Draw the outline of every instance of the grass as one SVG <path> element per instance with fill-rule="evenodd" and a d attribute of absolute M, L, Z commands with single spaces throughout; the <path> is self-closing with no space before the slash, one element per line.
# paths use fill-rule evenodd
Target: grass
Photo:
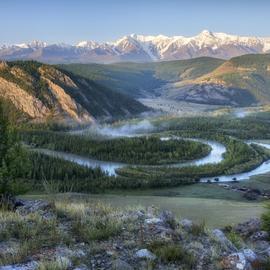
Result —
<path fill-rule="evenodd" d="M 227 237 L 237 249 L 240 249 L 243 245 L 243 240 L 240 235 L 233 231 L 231 231 L 226 234 Z"/>
<path fill-rule="evenodd" d="M 64 236 L 63 236 L 58 228 L 56 219 L 52 219 L 48 220 L 41 218 L 41 216 L 37 214 L 31 214 L 26 216 L 22 216 L 14 212 L 0 211 L 0 225 L 1 229 L 0 234 L 0 241 L 7 241 L 11 239 L 16 239 L 19 243 L 19 247 L 14 252 L 5 254 L 0 254 L 0 265 L 19 263 L 24 261 L 27 256 L 35 254 L 39 252 L 43 248 L 50 248 L 60 243 L 64 240 Z"/>
<path fill-rule="evenodd" d="M 205 221 L 200 222 L 202 223 L 193 223 L 191 227 L 191 234 L 196 237 L 198 237 L 204 234 L 205 234 L 206 227 L 205 225 Z"/>
<path fill-rule="evenodd" d="M 59 217 L 65 217 L 71 220 L 72 231 L 75 237 L 80 241 L 90 243 L 94 240 L 105 240 L 120 233 L 122 224 L 120 219 L 118 218 L 115 210 L 108 206 L 99 203 L 95 204 L 89 205 L 81 203 L 73 203 L 69 204 L 58 202 L 56 205 L 56 210 Z"/>
<path fill-rule="evenodd" d="M 8 244 L 11 251 L 4 254 L 0 254 L 0 265 L 5 265 L 21 263 L 25 262 L 29 256 L 37 255 L 44 250 L 53 249 L 60 245 L 64 245 L 69 246 L 74 244 L 74 241 L 81 241 L 92 245 L 95 241 L 106 240 L 120 233 L 123 225 L 122 212 L 107 205 L 99 202 L 89 203 L 87 199 L 82 202 L 71 202 L 64 195 L 58 198 L 54 197 L 54 204 L 52 209 L 53 215 L 48 218 L 43 217 L 40 213 L 31 213 L 24 216 L 15 212 L 0 210 L 0 242 L 14 242 L 14 247 Z M 67 268 L 63 262 L 53 262 L 49 257 L 49 261 L 45 261 L 40 264 L 38 269 L 43 270 L 63 270 Z M 60 226 L 62 224 L 69 224 L 68 228 Z"/>
<path fill-rule="evenodd" d="M 263 203 L 257 202 L 241 202 L 230 200 L 195 198 L 174 197 L 134 195 L 112 195 L 106 194 L 98 195 L 70 194 L 69 200 L 71 200 L 77 203 L 81 201 L 89 200 L 89 202 L 96 203 L 100 201 L 110 204 L 113 208 L 117 208 L 121 209 L 131 207 L 140 206 L 144 208 L 155 205 L 157 207 L 161 210 L 169 210 L 173 212 L 177 218 L 187 218 L 192 220 L 197 223 L 205 222 L 206 226 L 210 228 L 216 228 L 223 227 L 227 225 L 233 225 L 247 220 L 253 217 L 260 217 L 264 210 L 264 206 Z M 47 198 L 46 195 L 32 195 L 24 195 L 23 198 L 42 199 Z M 62 198 L 59 196 L 66 196 L 60 194 L 57 198 Z"/>
<path fill-rule="evenodd" d="M 63 260 L 61 262 L 61 260 L 59 261 L 44 261 L 40 262 L 37 268 L 37 270 L 67 270 L 69 267 L 67 262 Z"/>
<path fill-rule="evenodd" d="M 97 216 L 99 217 L 91 218 L 82 218 L 75 220 L 72 224 L 72 230 L 79 240 L 82 241 L 89 243 L 93 240 L 107 240 L 107 239 L 120 233 L 121 229 L 119 222 L 115 219 L 110 219 L 109 217 L 101 216 Z"/>
<path fill-rule="evenodd" d="M 173 262 L 173 263 L 180 262 L 184 263 L 187 267 L 191 268 L 194 264 L 194 259 L 193 255 L 189 253 L 185 250 L 178 244 L 171 243 L 167 243 L 163 241 L 153 241 L 148 245 L 148 249 L 156 255 L 161 259 L 161 261 L 168 263 Z"/>

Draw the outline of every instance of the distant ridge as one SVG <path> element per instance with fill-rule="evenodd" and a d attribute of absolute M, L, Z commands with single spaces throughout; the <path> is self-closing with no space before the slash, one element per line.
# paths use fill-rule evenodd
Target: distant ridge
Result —
<path fill-rule="evenodd" d="M 143 62 L 162 61 L 187 59 L 205 56 L 226 59 L 246 54 L 266 53 L 270 53 L 270 37 L 245 37 L 220 33 L 215 33 L 205 30 L 193 37 L 174 36 L 170 37 L 162 35 L 154 36 L 149 36 L 132 34 L 121 38 L 113 42 L 100 43 L 93 41 L 81 41 L 76 45 L 72 45 L 60 43 L 56 44 L 49 44 L 39 41 L 35 41 L 27 43 L 0 46 L 0 59 L 5 60 L 28 60 L 30 59 L 48 63 L 102 63 L 125 62 L 129 61 L 134 62 Z"/>

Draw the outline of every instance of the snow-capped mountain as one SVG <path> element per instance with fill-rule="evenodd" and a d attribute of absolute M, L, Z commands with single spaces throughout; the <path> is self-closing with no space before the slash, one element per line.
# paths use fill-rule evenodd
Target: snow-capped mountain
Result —
<path fill-rule="evenodd" d="M 60 44 L 48 44 L 44 42 L 36 41 L 29 43 L 10 45 L 4 45 L 0 47 L 0 59 L 8 60 L 27 59 L 31 59 L 51 63 L 66 63 L 71 62 L 88 63 L 92 62 L 103 63 L 119 62 L 124 61 L 144 62 L 174 60 L 187 59 L 204 56 L 216 57 L 226 59 L 244 54 L 257 53 L 270 53 L 270 38 L 248 37 L 244 37 L 222 33 L 215 33 L 205 30 L 196 36 L 192 37 L 176 36 L 170 37 L 162 35 L 154 36 L 147 36 L 134 34 L 120 38 L 114 42 L 100 43 L 93 41 L 81 41 L 76 45 Z"/>

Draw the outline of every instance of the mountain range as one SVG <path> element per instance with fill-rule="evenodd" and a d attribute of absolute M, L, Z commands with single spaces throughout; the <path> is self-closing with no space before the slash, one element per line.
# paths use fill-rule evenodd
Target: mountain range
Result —
<path fill-rule="evenodd" d="M 14 60 L 35 60 L 47 63 L 102 63 L 125 62 L 144 62 L 163 61 L 187 59 L 206 56 L 211 57 L 226 59 L 246 54 L 265 53 L 270 53 L 270 38 L 250 37 L 245 37 L 220 33 L 215 33 L 205 30 L 193 37 L 174 36 L 170 37 L 162 35 L 154 36 L 148 36 L 132 34 L 121 38 L 113 42 L 100 43 L 93 41 L 82 41 L 75 45 L 63 44 L 64 43 L 53 44 L 49 44 L 39 41 L 34 41 L 30 43 L 26 43 L 0 46 L 0 59 L 9 61 Z"/>

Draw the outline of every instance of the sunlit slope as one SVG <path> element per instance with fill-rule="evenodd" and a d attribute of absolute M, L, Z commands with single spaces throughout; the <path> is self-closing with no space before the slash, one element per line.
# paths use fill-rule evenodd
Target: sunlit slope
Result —
<path fill-rule="evenodd" d="M 224 63 L 213 71 L 207 74 L 200 77 L 193 81 L 189 80 L 186 80 L 178 83 L 178 86 L 185 87 L 189 85 L 200 85 L 216 86 L 223 87 L 225 91 L 229 89 L 238 89 L 238 91 L 242 93 L 242 99 L 248 101 L 251 95 L 256 103 L 265 103 L 270 102 L 270 54 L 265 54 L 263 55 L 247 55 L 234 58 Z M 245 90 L 243 93 L 240 89 Z"/>
<path fill-rule="evenodd" d="M 106 118 L 123 117 L 140 113 L 148 109 L 140 103 L 128 96 L 115 92 L 104 86 L 100 85 L 95 82 L 50 65 L 40 63 L 32 61 L 19 61 L 17 62 L 0 62 L 0 97 L 8 101 L 26 116 L 31 119 L 38 119 L 43 121 L 49 119 L 66 119 L 73 120 L 77 122 L 91 122 L 97 118 Z"/>

